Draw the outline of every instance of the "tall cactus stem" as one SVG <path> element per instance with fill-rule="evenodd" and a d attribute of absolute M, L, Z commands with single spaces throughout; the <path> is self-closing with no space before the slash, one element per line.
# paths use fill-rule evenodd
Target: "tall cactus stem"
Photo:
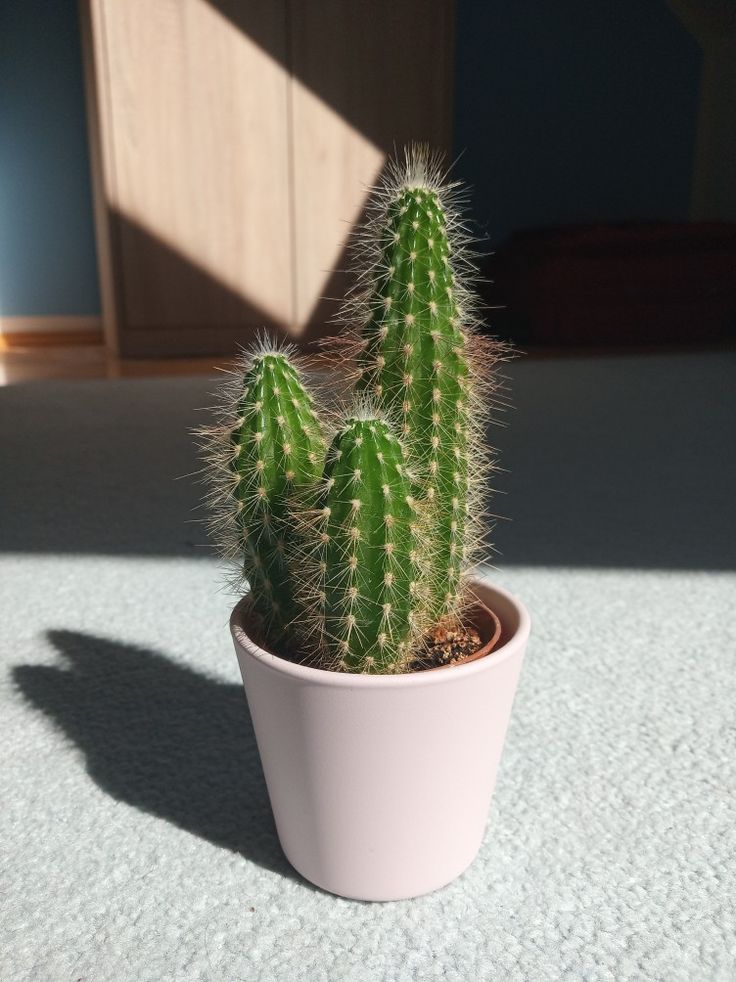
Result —
<path fill-rule="evenodd" d="M 370 274 L 360 280 L 345 310 L 346 319 L 361 324 L 358 389 L 371 393 L 382 409 L 399 419 L 401 434 L 419 479 L 413 494 L 426 502 L 431 512 L 430 537 L 433 547 L 428 576 L 431 615 L 437 619 L 457 616 L 462 600 L 462 579 L 471 562 L 471 549 L 479 541 L 478 528 L 483 508 L 478 496 L 488 472 L 488 453 L 485 442 L 484 400 L 494 364 L 503 354 L 502 346 L 477 337 L 472 295 L 468 283 L 470 265 L 466 253 L 467 237 L 453 199 L 456 186 L 445 183 L 438 161 L 420 147 L 411 148 L 403 166 L 395 165 L 376 195 L 363 243 L 362 267 L 368 262 Z"/>

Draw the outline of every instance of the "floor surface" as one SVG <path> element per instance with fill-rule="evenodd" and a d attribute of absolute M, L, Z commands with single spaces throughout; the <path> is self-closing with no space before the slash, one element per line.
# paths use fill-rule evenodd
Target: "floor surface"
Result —
<path fill-rule="evenodd" d="M 735 356 L 723 354 L 515 363 L 509 427 L 492 434 L 503 453 L 495 508 L 515 520 L 499 522 L 496 539 L 503 553 L 489 575 L 521 597 L 532 613 L 533 628 L 483 848 L 467 874 L 445 889 L 415 901 L 366 905 L 322 894 L 292 872 L 278 846 L 226 621 L 232 599 L 220 590 L 222 571 L 206 547 L 196 508 L 195 457 L 188 428 L 204 417 L 211 383 L 199 378 L 31 383 L 0 389 L 0 602 L 3 612 L 0 724 L 0 977 L 14 980 L 301 980 L 305 982 L 445 980 L 730 980 L 736 977 L 736 725 L 736 553 L 733 536 Z"/>

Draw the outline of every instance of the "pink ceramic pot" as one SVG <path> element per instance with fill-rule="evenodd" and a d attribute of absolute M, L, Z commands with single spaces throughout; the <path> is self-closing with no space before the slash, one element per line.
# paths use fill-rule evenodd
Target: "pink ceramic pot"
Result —
<path fill-rule="evenodd" d="M 490 655 L 472 663 L 425 672 L 389 676 L 336 673 L 295 664 L 259 648 L 246 634 L 242 603 L 235 608 L 230 622 L 280 842 L 289 861 L 304 877 L 325 890 L 353 899 L 386 901 L 414 897 L 444 886 L 468 868 L 480 847 L 529 630 L 529 617 L 523 606 L 505 591 L 480 580 L 472 584 L 478 598 L 499 616 L 503 629 L 500 643 Z"/>

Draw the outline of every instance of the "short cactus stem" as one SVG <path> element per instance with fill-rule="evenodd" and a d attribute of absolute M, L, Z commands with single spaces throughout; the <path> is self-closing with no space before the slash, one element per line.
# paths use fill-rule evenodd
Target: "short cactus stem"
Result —
<path fill-rule="evenodd" d="M 250 584 L 253 609 L 263 620 L 267 641 L 277 644 L 290 634 L 289 630 L 298 613 L 293 576 L 289 560 L 297 545 L 290 509 L 304 495 L 312 493 L 324 464 L 324 443 L 311 396 L 301 382 L 298 370 L 287 352 L 264 344 L 246 361 L 238 399 L 222 427 L 220 442 L 227 459 L 221 484 L 220 542 L 229 558 L 240 557 L 242 575 Z"/>
<path fill-rule="evenodd" d="M 412 650 L 413 642 L 425 622 L 420 585 L 422 534 L 417 505 L 412 496 L 404 449 L 386 422 L 376 417 L 350 418 L 336 436 L 327 454 L 322 490 L 312 524 L 320 580 L 316 608 L 328 665 L 343 671 L 375 673 L 399 672 L 405 668 Z"/>
<path fill-rule="evenodd" d="M 441 189 L 423 175 L 409 176 L 391 191 L 377 234 L 379 253 L 366 310 L 358 387 L 371 393 L 384 409 L 398 419 L 401 433 L 419 477 L 417 496 L 425 499 L 431 511 L 430 539 L 433 547 L 428 582 L 433 616 L 437 619 L 456 613 L 460 602 L 460 584 L 468 542 L 468 466 L 473 449 L 470 418 L 472 386 L 466 334 L 462 328 L 461 288 L 457 285 L 447 219 Z"/>

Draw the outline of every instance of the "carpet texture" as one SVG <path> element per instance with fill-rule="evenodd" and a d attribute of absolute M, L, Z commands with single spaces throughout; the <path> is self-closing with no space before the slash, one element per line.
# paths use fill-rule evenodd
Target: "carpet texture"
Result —
<path fill-rule="evenodd" d="M 448 980 L 731 980 L 736 978 L 736 572 L 734 549 L 733 356 L 719 355 L 526 362 L 513 367 L 516 410 L 509 431 L 493 434 L 513 472 L 496 481 L 510 495 L 496 507 L 516 520 L 498 527 L 505 557 L 489 575 L 523 599 L 532 614 L 533 628 L 483 848 L 471 869 L 453 885 L 421 899 L 389 904 L 363 904 L 332 897 L 306 884 L 286 863 L 278 846 L 227 624 L 230 601 L 192 513 L 197 491 L 191 479 L 173 480 L 196 467 L 186 431 L 207 401 L 207 383 L 192 379 L 36 384 L 0 390 L 0 431 L 4 462 L 0 492 L 0 601 L 2 605 L 0 724 L 0 978 L 11 980 L 285 980 L 297 982 Z"/>

